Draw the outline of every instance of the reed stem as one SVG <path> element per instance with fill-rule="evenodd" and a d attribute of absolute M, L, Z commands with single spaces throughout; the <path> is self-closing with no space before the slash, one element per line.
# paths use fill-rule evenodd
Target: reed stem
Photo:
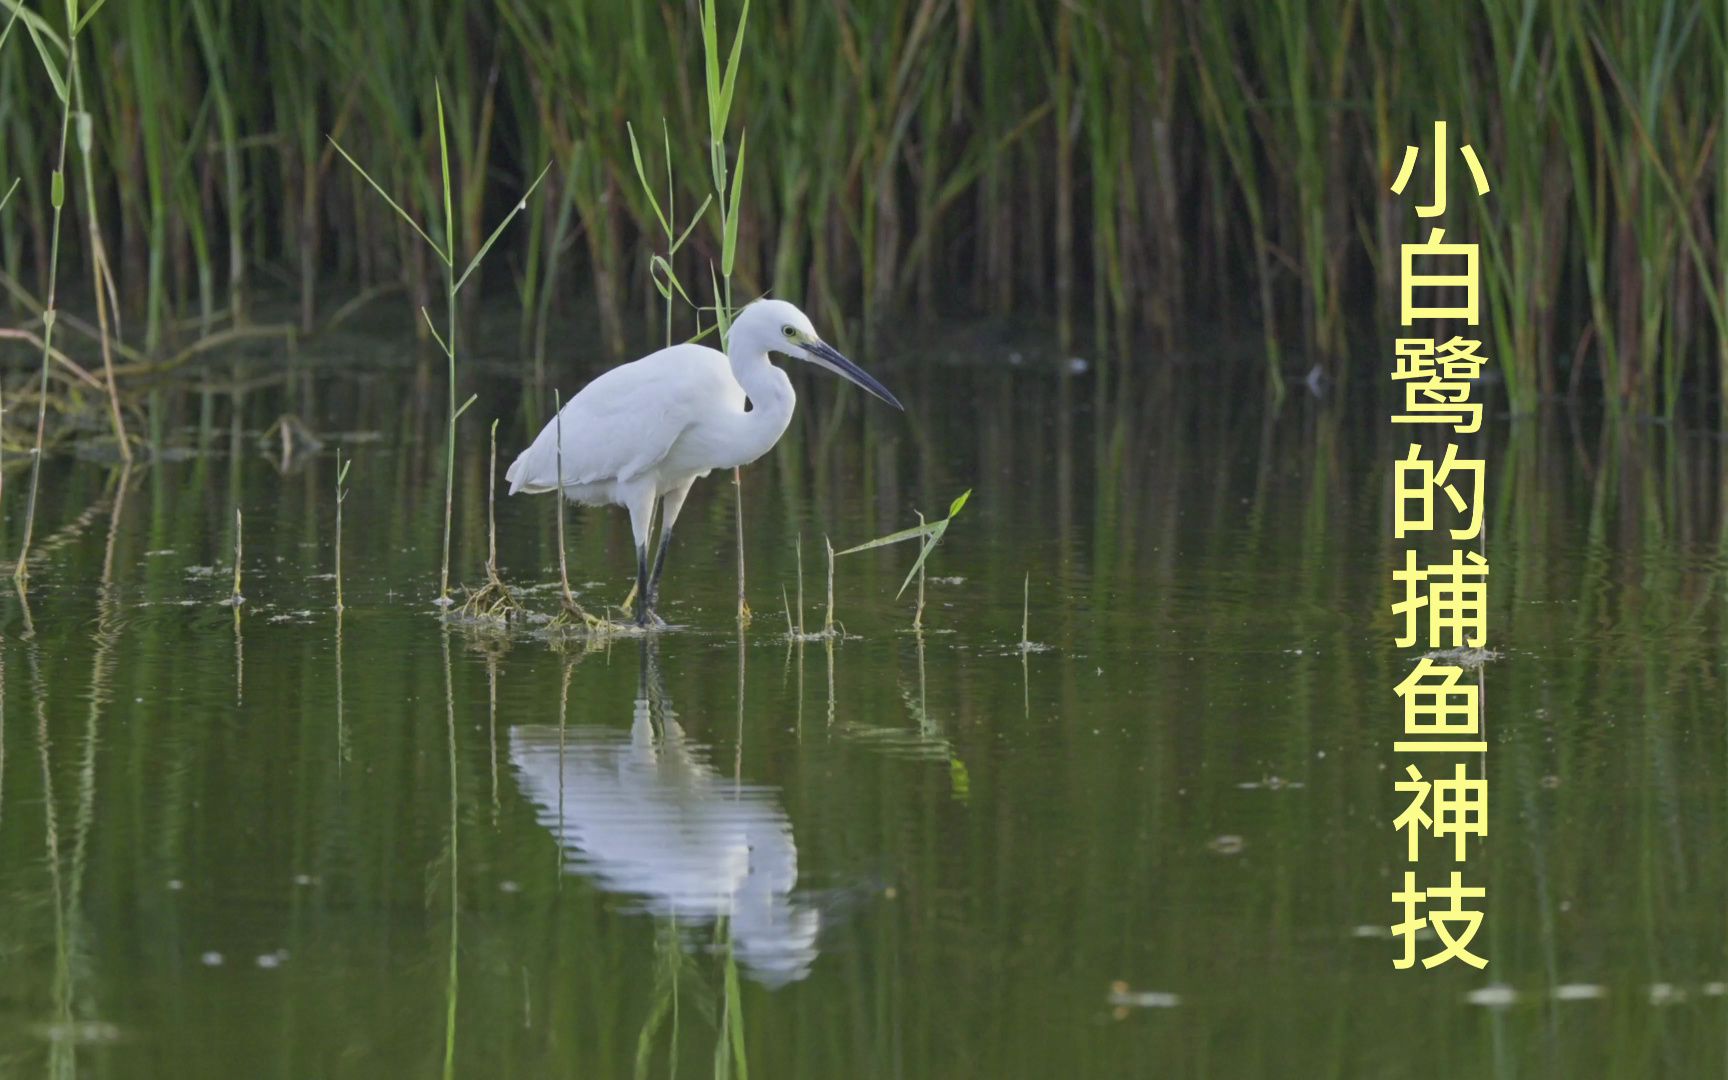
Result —
<path fill-rule="evenodd" d="M 13 575 L 21 588 L 27 577 L 27 562 L 33 534 L 44 449 L 49 372 L 57 310 L 57 275 L 60 253 L 61 224 L 65 199 L 65 171 L 72 110 L 70 87 L 77 79 L 78 40 L 74 9 L 68 5 L 67 78 L 62 80 L 46 48 L 40 50 L 41 59 L 62 100 L 59 148 L 55 166 L 50 177 L 50 197 L 52 216 L 47 290 L 43 313 L 42 349 L 38 393 L 38 412 L 33 450 L 31 478 L 22 543 Z"/>
<path fill-rule="evenodd" d="M 339 448 L 336 456 L 337 464 L 337 472 L 335 502 L 335 585 L 336 597 L 335 610 L 339 615 L 344 609 L 342 567 L 343 505 L 348 494 L 344 484 L 353 459 L 344 462 Z"/>
<path fill-rule="evenodd" d="M 556 494 L 556 533 L 562 606 L 566 612 L 578 613 L 582 610 L 574 597 L 570 586 L 567 563 L 565 532 L 566 497 L 563 480 L 562 459 L 562 408 L 558 390 L 554 389 L 555 409 L 555 466 L 558 488 Z"/>
<path fill-rule="evenodd" d="M 832 637 L 835 632 L 835 592 L 834 588 L 835 570 L 835 553 L 829 538 L 825 535 L 824 540 L 827 558 L 827 586 L 826 607 L 823 632 L 825 636 Z"/>
<path fill-rule="evenodd" d="M 236 609 L 245 602 L 242 591 L 243 527 L 243 518 L 240 508 L 235 507 L 235 531 L 233 565 L 233 578 L 230 602 Z"/>

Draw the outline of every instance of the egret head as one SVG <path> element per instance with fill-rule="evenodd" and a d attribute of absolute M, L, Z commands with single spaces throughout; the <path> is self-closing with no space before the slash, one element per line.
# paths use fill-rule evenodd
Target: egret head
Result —
<path fill-rule="evenodd" d="M 762 299 L 748 305 L 738 314 L 731 331 L 734 343 L 752 349 L 781 353 L 816 365 L 842 377 L 896 408 L 904 409 L 901 403 L 874 378 L 821 339 L 808 317 L 793 304 L 777 299 Z"/>

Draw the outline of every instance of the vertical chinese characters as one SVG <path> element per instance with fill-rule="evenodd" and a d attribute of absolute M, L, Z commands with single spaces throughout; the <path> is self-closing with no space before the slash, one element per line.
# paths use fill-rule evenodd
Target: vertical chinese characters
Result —
<path fill-rule="evenodd" d="M 1448 441 L 1436 455 L 1414 441 L 1394 468 L 1393 538 L 1404 542 L 1439 534 L 1455 545 L 1444 560 L 1428 561 L 1410 545 L 1392 571 L 1397 647 L 1427 649 L 1393 691 L 1402 702 L 1403 730 L 1393 749 L 1403 759 L 1394 791 L 1408 801 L 1393 823 L 1409 866 L 1391 899 L 1400 917 L 1390 929 L 1401 945 L 1393 966 L 1410 969 L 1419 961 L 1417 940 L 1423 930 L 1437 946 L 1419 960 L 1427 969 L 1456 959 L 1479 970 L 1488 960 L 1471 949 L 1485 915 L 1486 885 L 1466 883 L 1469 858 L 1488 835 L 1489 798 L 1480 668 L 1472 675 L 1462 661 L 1481 657 L 1489 642 L 1487 591 L 1490 567 L 1484 549 L 1483 513 L 1485 462 L 1470 456 L 1453 439 L 1478 433 L 1482 423 L 1481 370 L 1487 359 L 1480 340 L 1455 334 L 1415 336 L 1437 322 L 1473 333 L 1480 322 L 1479 245 L 1447 239 L 1445 227 L 1435 221 L 1421 241 L 1401 246 L 1399 312 L 1404 335 L 1395 341 L 1391 378 L 1402 395 L 1402 409 L 1390 418 L 1395 425 L 1420 425 L 1414 433 L 1437 432 Z M 1433 129 L 1431 198 L 1415 210 L 1424 221 L 1444 216 L 1448 202 L 1448 125 L 1436 120 Z M 1432 848 L 1455 863 L 1443 884 L 1416 869 L 1422 854 Z M 1479 197 L 1491 190 L 1475 151 L 1468 144 L 1458 148 Z M 1423 149 L 1409 145 L 1391 191 L 1402 196 L 1414 174 Z"/>

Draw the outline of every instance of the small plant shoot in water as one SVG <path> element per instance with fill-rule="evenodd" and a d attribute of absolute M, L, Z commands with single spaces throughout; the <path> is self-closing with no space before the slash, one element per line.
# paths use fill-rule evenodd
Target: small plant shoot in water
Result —
<path fill-rule="evenodd" d="M 878 538 L 837 553 L 842 556 L 912 540 L 922 540 L 922 545 L 919 554 L 896 594 L 896 599 L 902 596 L 915 577 L 920 582 L 919 600 L 914 617 L 914 628 L 921 627 L 924 604 L 923 582 L 925 562 L 946 533 L 949 526 L 967 502 L 971 493 L 970 488 L 952 501 L 947 517 L 936 522 L 925 522 L 920 514 L 920 525 Z"/>
<path fill-rule="evenodd" d="M 337 452 L 338 475 L 336 479 L 335 514 L 335 564 L 334 569 L 336 598 L 335 609 L 339 615 L 344 609 L 342 585 L 342 508 L 347 496 L 345 482 L 353 459 L 343 460 L 340 448 Z"/>
<path fill-rule="evenodd" d="M 458 407 L 456 402 L 457 324 L 457 295 L 512 220 L 522 210 L 551 168 L 549 162 L 486 240 L 458 276 L 456 262 L 456 219 L 454 215 L 449 146 L 442 86 L 435 83 L 436 112 L 444 220 L 442 243 L 437 242 L 332 136 L 327 136 L 331 145 L 385 202 L 425 241 L 443 265 L 446 287 L 446 333 L 440 335 L 427 308 L 420 309 L 429 332 L 447 358 L 448 394 L 449 404 L 445 464 L 445 490 L 442 549 L 438 605 L 449 607 L 449 570 L 457 421 L 475 398 Z"/>

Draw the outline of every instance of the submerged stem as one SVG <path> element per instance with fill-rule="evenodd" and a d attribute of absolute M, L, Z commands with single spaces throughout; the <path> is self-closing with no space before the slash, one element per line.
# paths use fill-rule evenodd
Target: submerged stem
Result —
<path fill-rule="evenodd" d="M 233 579 L 231 597 L 232 604 L 237 608 L 245 601 L 242 594 L 243 520 L 241 509 L 235 507 L 236 526 L 234 552 Z"/>
<path fill-rule="evenodd" d="M 824 541 L 827 557 L 827 599 L 823 633 L 827 636 L 832 636 L 835 630 L 834 606 L 834 584 L 835 554 L 829 539 L 826 535 Z"/>
<path fill-rule="evenodd" d="M 562 605 L 567 612 L 578 614 L 583 613 L 570 588 L 565 541 L 565 497 L 562 466 L 562 410 L 559 392 L 554 388 L 555 408 L 555 465 L 557 481 L 556 502 L 556 531 Z"/>

